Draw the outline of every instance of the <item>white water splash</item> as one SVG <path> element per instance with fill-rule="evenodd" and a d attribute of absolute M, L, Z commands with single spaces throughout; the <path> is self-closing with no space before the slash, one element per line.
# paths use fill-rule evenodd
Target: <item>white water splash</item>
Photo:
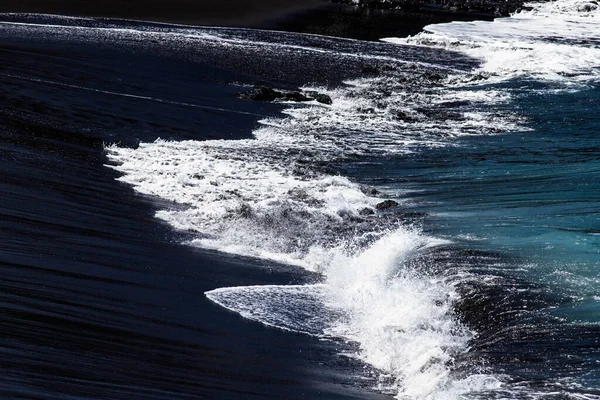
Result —
<path fill-rule="evenodd" d="M 585 83 L 591 80 L 596 81 L 600 78 L 600 7 L 594 2 L 575 0 L 560 0 L 530 5 L 531 10 L 518 12 L 510 17 L 497 19 L 493 21 L 456 22 L 426 26 L 423 33 L 406 39 L 398 38 L 386 38 L 381 40 L 393 43 L 429 46 L 458 50 L 484 61 L 479 72 L 486 75 L 492 81 L 502 81 L 518 77 L 557 82 L 567 85 Z"/>

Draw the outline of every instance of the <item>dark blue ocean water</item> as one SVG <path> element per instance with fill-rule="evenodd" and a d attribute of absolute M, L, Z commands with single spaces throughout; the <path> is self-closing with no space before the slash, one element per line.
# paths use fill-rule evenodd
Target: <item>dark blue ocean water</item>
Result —
<path fill-rule="evenodd" d="M 565 2 L 495 24 L 454 24 L 428 28 L 428 33 L 407 42 L 393 38 L 394 44 L 252 30 L 177 27 L 157 24 L 4 14 L 0 22 L 0 161 L 2 168 L 0 212 L 0 394 L 3 398 L 76 399 L 117 398 L 220 398 L 587 399 L 600 398 L 599 262 L 600 88 L 597 77 L 597 39 L 576 35 L 594 26 L 597 16 Z M 238 98 L 255 84 L 331 96 L 332 104 L 255 102 Z"/>

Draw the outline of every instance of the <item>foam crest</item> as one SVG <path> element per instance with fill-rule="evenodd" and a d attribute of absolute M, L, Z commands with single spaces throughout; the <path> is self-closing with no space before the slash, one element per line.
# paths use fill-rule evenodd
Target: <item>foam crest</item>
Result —
<path fill-rule="evenodd" d="M 529 11 L 522 11 L 507 18 L 500 18 L 493 21 L 456 22 L 427 26 L 424 32 L 406 39 L 388 38 L 382 40 L 393 43 L 410 44 L 439 47 L 462 51 L 484 61 L 478 72 L 485 74 L 492 80 L 504 80 L 521 77 L 558 82 L 568 85 L 585 83 L 591 80 L 597 81 L 600 76 L 600 35 L 600 9 L 596 3 L 573 0 L 559 0 L 537 4 L 531 4 Z"/>
<path fill-rule="evenodd" d="M 458 322 L 451 307 L 456 297 L 452 285 L 433 277 L 425 277 L 407 267 L 407 263 L 414 254 L 429 247 L 439 245 L 442 241 L 424 236 L 417 231 L 401 228 L 384 234 L 365 248 L 347 245 L 329 249 L 328 257 L 322 257 L 324 281 L 321 285 L 236 287 L 218 289 L 205 293 L 209 299 L 248 318 L 279 328 L 332 338 L 340 338 L 356 344 L 356 351 L 346 354 L 368 363 L 379 371 L 379 390 L 395 393 L 399 399 L 455 399 L 470 391 L 479 391 L 499 387 L 499 382 L 490 375 L 474 374 L 461 378 L 454 374 L 451 366 L 456 358 L 468 350 L 468 342 L 474 335 Z"/>
<path fill-rule="evenodd" d="M 269 140 L 213 141 L 199 142 L 195 141 L 173 142 L 159 140 L 153 143 L 142 144 L 137 150 L 113 147 L 107 148 L 109 158 L 120 165 L 118 169 L 126 174 L 119 179 L 133 185 L 139 192 L 159 197 L 184 206 L 157 211 L 157 216 L 178 229 L 198 233 L 195 244 L 232 253 L 288 262 L 311 270 L 319 267 L 310 260 L 316 248 L 331 246 L 336 240 L 334 232 L 344 232 L 343 226 L 349 218 L 358 217 L 360 209 L 374 206 L 377 200 L 366 196 L 357 185 L 343 177 L 323 175 L 309 176 L 310 172 L 304 172 L 302 160 L 291 171 L 282 161 L 275 145 L 282 146 L 283 142 L 273 143 Z"/>
<path fill-rule="evenodd" d="M 438 279 L 425 277 L 407 268 L 405 264 L 414 253 L 425 247 L 436 245 L 438 241 L 407 230 L 401 229 L 383 237 L 366 250 L 353 257 L 335 260 L 328 272 L 326 281 L 331 294 L 328 306 L 345 310 L 347 317 L 337 322 L 326 332 L 359 343 L 360 349 L 356 356 L 384 372 L 381 381 L 382 388 L 396 390 L 399 398 L 426 399 L 439 399 L 450 395 L 447 391 L 453 381 L 449 365 L 456 356 L 466 351 L 468 341 L 473 335 L 454 319 L 451 307 L 454 295 L 451 287 Z"/>

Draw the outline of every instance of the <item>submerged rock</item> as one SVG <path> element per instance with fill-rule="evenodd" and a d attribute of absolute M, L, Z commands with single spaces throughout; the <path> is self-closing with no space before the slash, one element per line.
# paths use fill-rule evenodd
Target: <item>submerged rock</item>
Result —
<path fill-rule="evenodd" d="M 332 104 L 332 100 L 331 97 L 325 94 L 322 94 L 318 93 L 312 98 L 318 102 L 324 104 L 328 104 L 328 105 Z"/>
<path fill-rule="evenodd" d="M 359 215 L 361 216 L 365 216 L 374 215 L 375 213 L 376 212 L 372 209 L 368 207 L 362 208 L 364 209 L 359 210 Z"/>
<path fill-rule="evenodd" d="M 313 91 L 306 92 L 306 94 L 296 91 L 280 91 L 264 86 L 255 86 L 254 88 L 241 94 L 239 98 L 256 101 L 265 101 L 270 102 L 278 100 L 300 102 L 305 102 L 314 100 L 323 104 L 332 104 L 332 100 L 330 96 Z"/>
<path fill-rule="evenodd" d="M 399 203 L 393 200 L 386 200 L 382 202 L 377 204 L 375 207 L 377 210 L 387 210 L 399 206 Z"/>

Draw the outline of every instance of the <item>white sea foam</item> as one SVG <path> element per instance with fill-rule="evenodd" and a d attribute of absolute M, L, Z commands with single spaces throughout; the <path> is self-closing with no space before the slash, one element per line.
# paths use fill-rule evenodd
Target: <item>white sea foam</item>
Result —
<path fill-rule="evenodd" d="M 414 253 L 425 247 L 435 245 L 435 240 L 407 230 L 401 229 L 384 236 L 367 249 L 350 257 L 343 255 L 333 260 L 327 272 L 326 286 L 332 293 L 327 305 L 346 311 L 346 316 L 325 331 L 332 335 L 346 338 L 360 344 L 358 357 L 384 372 L 388 377 L 386 388 L 394 387 L 399 398 L 430 399 L 450 398 L 454 397 L 449 390 L 453 383 L 448 366 L 457 355 L 466 351 L 468 340 L 473 336 L 453 318 L 452 306 L 454 293 L 452 287 L 435 278 L 427 278 L 407 268 L 405 264 Z"/>
<path fill-rule="evenodd" d="M 500 18 L 493 21 L 455 22 L 427 26 L 424 32 L 406 39 L 385 37 L 384 41 L 403 44 L 413 44 L 439 47 L 462 51 L 484 61 L 479 72 L 485 74 L 492 80 L 505 80 L 517 77 L 531 78 L 569 84 L 583 83 L 600 78 L 600 15 L 600 7 L 594 2 L 575 0 L 560 0 L 531 5 L 532 9 L 528 11 L 522 11 L 507 18 Z"/>
<path fill-rule="evenodd" d="M 328 256 L 320 258 L 325 279 L 321 285 L 291 286 L 263 286 L 224 288 L 207 292 L 207 296 L 213 301 L 250 319 L 254 319 L 271 326 L 327 337 L 342 338 L 358 345 L 356 352 L 349 354 L 380 370 L 380 389 L 387 391 L 394 391 L 400 399 L 455 399 L 468 391 L 497 388 L 500 382 L 492 376 L 475 373 L 460 379 L 453 376 L 450 366 L 455 358 L 468 350 L 468 342 L 474 335 L 455 319 L 452 308 L 456 295 L 450 284 L 434 277 L 427 278 L 407 267 L 406 262 L 418 251 L 439 244 L 439 240 L 428 238 L 415 231 L 400 229 L 382 236 L 365 249 L 348 250 L 350 246 L 340 246 L 328 250 Z"/>

